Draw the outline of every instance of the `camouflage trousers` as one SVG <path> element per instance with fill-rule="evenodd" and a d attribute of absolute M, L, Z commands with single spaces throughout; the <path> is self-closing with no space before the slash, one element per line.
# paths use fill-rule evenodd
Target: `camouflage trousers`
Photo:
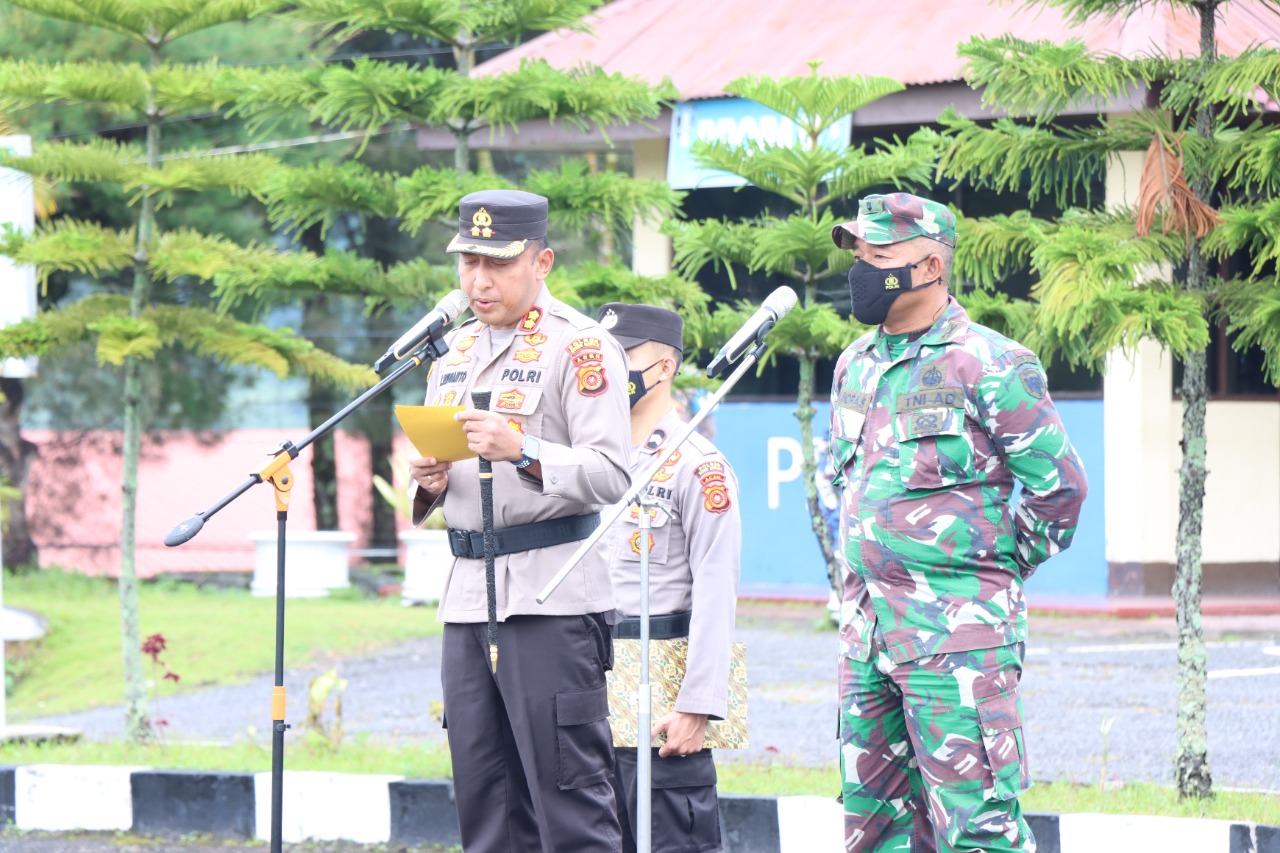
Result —
<path fill-rule="evenodd" d="M 1024 644 L 930 656 L 899 664 L 890 660 L 878 633 L 868 662 L 841 657 L 839 679 L 841 697 L 840 750 L 846 853 L 964 851 L 1035 851 L 1035 842 L 1016 797 L 1030 787 L 1024 748 L 1019 690 Z"/>

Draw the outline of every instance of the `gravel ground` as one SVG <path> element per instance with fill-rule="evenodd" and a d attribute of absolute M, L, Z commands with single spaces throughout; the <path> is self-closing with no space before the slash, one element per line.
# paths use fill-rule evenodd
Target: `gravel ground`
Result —
<path fill-rule="evenodd" d="M 1126 619 L 1033 616 L 1023 686 L 1032 775 L 1038 780 L 1097 782 L 1104 768 L 1109 780 L 1170 783 L 1174 736 L 1176 632 L 1172 618 Z M 743 605 L 737 635 L 748 647 L 750 748 L 739 752 L 721 751 L 717 760 L 823 766 L 834 762 L 837 701 L 834 685 L 835 632 L 823 627 L 820 606 L 751 604 Z M 1280 791 L 1280 617 L 1204 617 L 1209 646 L 1209 754 L 1216 785 Z M 364 732 L 379 740 L 419 743 L 441 741 L 444 735 L 429 712 L 431 702 L 440 700 L 440 639 L 428 637 L 361 658 L 327 661 L 287 672 L 286 685 L 290 699 L 289 722 L 298 724 L 308 680 L 334 665 L 349 683 L 344 695 L 344 730 L 349 734 Z M 152 712 L 169 720 L 171 739 L 226 742 L 251 736 L 269 743 L 270 676 L 243 685 L 208 689 L 159 699 Z M 122 737 L 124 716 L 118 707 L 38 720 L 80 729 L 91 739 Z"/>

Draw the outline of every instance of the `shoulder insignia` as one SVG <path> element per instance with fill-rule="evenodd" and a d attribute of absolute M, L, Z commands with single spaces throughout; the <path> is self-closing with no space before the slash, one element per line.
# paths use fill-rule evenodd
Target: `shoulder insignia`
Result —
<path fill-rule="evenodd" d="M 1039 399 L 1043 397 L 1046 392 L 1046 383 L 1044 375 L 1037 366 L 1027 364 L 1019 369 L 1018 375 L 1027 391 L 1032 397 Z"/>
<path fill-rule="evenodd" d="M 597 337 L 584 337 L 573 340 L 566 348 L 566 352 L 571 356 L 577 374 L 577 390 L 580 395 L 590 397 L 598 397 L 607 390 L 608 385 L 603 362 L 603 354 L 601 350 L 601 340 Z"/>
<path fill-rule="evenodd" d="M 525 334 L 535 332 L 540 324 L 543 315 L 543 311 L 539 306 L 535 305 L 530 309 L 519 323 L 517 327 L 520 332 Z"/>
<path fill-rule="evenodd" d="M 706 511 L 719 514 L 726 512 L 731 506 L 731 500 L 729 496 L 727 485 L 722 474 L 718 479 L 711 475 L 702 480 L 703 504 Z"/>
<path fill-rule="evenodd" d="M 717 473 L 722 481 L 723 480 L 725 467 L 723 463 L 718 461 L 712 461 L 704 462 L 695 469 L 695 476 L 700 480 Z"/>

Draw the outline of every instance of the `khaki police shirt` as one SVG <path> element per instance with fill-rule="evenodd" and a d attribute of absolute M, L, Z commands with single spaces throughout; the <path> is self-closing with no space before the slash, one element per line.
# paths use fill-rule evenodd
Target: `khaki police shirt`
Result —
<path fill-rule="evenodd" d="M 630 432 L 625 357 L 618 343 L 592 320 L 553 298 L 545 287 L 506 345 L 491 346 L 491 329 L 473 318 L 447 337 L 450 352 L 434 364 L 427 385 L 426 404 L 472 406 L 470 392 L 477 387 L 491 390 L 490 409 L 505 416 L 512 429 L 541 439 L 541 481 L 505 461 L 493 462 L 494 525 L 496 529 L 595 512 L 619 500 L 631 483 L 626 465 Z M 543 605 L 534 598 L 581 544 L 571 543 L 495 557 L 498 620 L 514 615 L 571 615 L 611 611 L 614 605 L 605 557 L 594 550 L 578 563 Z M 447 490 L 431 505 L 414 485 L 413 521 L 416 526 L 442 501 L 446 523 L 454 529 L 483 530 L 478 458 L 453 463 Z M 485 559 L 456 558 L 446 580 L 439 610 L 439 620 L 461 624 L 487 621 Z"/>
<path fill-rule="evenodd" d="M 695 432 L 675 453 L 679 454 L 660 469 L 647 487 L 652 541 L 650 552 L 650 615 L 692 611 L 686 674 L 674 710 L 723 719 L 727 711 L 727 695 L 741 557 L 741 524 L 736 476 L 727 462 L 709 440 Z M 638 509 L 634 504 L 613 526 L 601 544 L 610 556 L 610 573 L 620 615 L 639 616 L 641 608 L 639 563 L 641 542 Z M 632 474 L 650 469 L 666 444 L 686 423 L 671 411 L 657 425 L 643 446 L 632 450 Z"/>

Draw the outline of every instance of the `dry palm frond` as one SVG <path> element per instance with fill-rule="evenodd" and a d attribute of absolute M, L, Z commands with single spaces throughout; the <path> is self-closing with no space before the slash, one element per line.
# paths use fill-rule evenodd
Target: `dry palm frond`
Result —
<path fill-rule="evenodd" d="M 1187 183 L 1183 166 L 1182 149 L 1179 137 L 1166 139 L 1165 134 L 1157 132 L 1147 151 L 1141 175 L 1136 216 L 1136 232 L 1140 237 L 1149 235 L 1156 215 L 1160 212 L 1162 233 L 1167 234 L 1172 230 L 1183 231 L 1189 245 L 1192 233 L 1198 238 L 1206 237 L 1219 223 L 1218 213 L 1214 208 L 1197 198 Z"/>

